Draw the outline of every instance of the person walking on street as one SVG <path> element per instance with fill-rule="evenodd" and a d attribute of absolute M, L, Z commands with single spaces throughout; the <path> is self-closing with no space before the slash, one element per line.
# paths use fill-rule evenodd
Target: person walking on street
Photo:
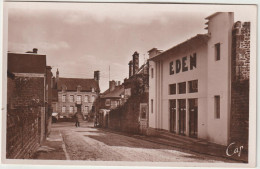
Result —
<path fill-rule="evenodd" d="M 79 119 L 81 115 L 81 113 L 77 111 L 74 116 L 75 118 L 76 123 L 75 124 L 76 127 L 80 127 L 80 124 Z"/>

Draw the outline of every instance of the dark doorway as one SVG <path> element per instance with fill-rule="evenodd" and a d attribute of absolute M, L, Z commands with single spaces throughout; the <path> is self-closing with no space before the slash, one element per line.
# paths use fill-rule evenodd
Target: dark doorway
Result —
<path fill-rule="evenodd" d="M 198 100 L 199 99 L 189 99 L 189 135 L 190 137 L 194 137 L 197 138 L 198 132 L 198 102 L 197 104 Z"/>
<path fill-rule="evenodd" d="M 180 99 L 178 100 L 179 106 L 179 134 L 181 135 L 185 135 L 186 125 L 186 100 L 184 99 Z"/>
<path fill-rule="evenodd" d="M 172 100 L 170 100 L 170 132 L 176 133 L 176 100 L 174 99 Z"/>

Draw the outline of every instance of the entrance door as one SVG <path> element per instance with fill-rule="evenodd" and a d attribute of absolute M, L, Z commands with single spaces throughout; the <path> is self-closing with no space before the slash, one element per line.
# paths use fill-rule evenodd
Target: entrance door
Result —
<path fill-rule="evenodd" d="M 197 105 L 198 99 L 189 99 L 189 135 L 190 137 L 194 137 L 197 138 L 198 130 L 198 103 Z"/>
<path fill-rule="evenodd" d="M 174 99 L 175 100 L 170 100 L 170 132 L 176 133 L 176 100 Z"/>
<path fill-rule="evenodd" d="M 184 99 L 180 99 L 179 101 L 178 99 L 179 107 L 179 134 L 184 135 L 185 135 L 186 125 L 186 100 Z"/>

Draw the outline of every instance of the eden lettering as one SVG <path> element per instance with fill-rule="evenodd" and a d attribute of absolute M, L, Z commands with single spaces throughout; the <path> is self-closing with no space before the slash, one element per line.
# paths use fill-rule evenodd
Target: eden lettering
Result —
<path fill-rule="evenodd" d="M 188 62 L 187 56 L 183 57 L 182 59 L 178 59 L 174 62 L 175 61 L 171 61 L 169 65 L 170 67 L 170 75 L 172 75 L 176 73 L 176 74 L 182 71 L 183 72 L 185 72 L 189 70 L 189 69 L 192 70 L 195 68 L 196 68 L 196 53 L 192 54 L 194 55 L 190 55 L 189 60 L 190 63 L 186 63 Z"/>

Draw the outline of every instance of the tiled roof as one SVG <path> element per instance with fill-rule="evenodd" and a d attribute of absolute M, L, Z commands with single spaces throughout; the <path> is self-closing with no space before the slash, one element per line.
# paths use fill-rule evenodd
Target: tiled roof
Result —
<path fill-rule="evenodd" d="M 59 78 L 57 85 L 58 90 L 62 90 L 62 86 L 64 85 L 66 86 L 66 90 L 68 90 L 72 91 L 77 90 L 77 87 L 80 86 L 81 86 L 81 90 L 84 91 L 91 91 L 93 87 L 94 89 L 95 87 L 95 91 L 99 91 L 99 86 L 97 81 L 93 79 L 89 79 L 75 78 Z"/>
<path fill-rule="evenodd" d="M 121 98 L 121 95 L 124 94 L 124 86 L 122 85 L 119 86 L 116 86 L 114 90 L 110 92 L 108 92 L 107 91 L 109 91 L 109 89 L 106 91 L 107 93 L 105 94 L 104 95 L 105 91 L 102 96 L 102 98 Z"/>
<path fill-rule="evenodd" d="M 41 55 L 33 53 L 8 53 L 8 71 L 14 73 L 45 73 L 46 69 L 46 55 Z"/>

